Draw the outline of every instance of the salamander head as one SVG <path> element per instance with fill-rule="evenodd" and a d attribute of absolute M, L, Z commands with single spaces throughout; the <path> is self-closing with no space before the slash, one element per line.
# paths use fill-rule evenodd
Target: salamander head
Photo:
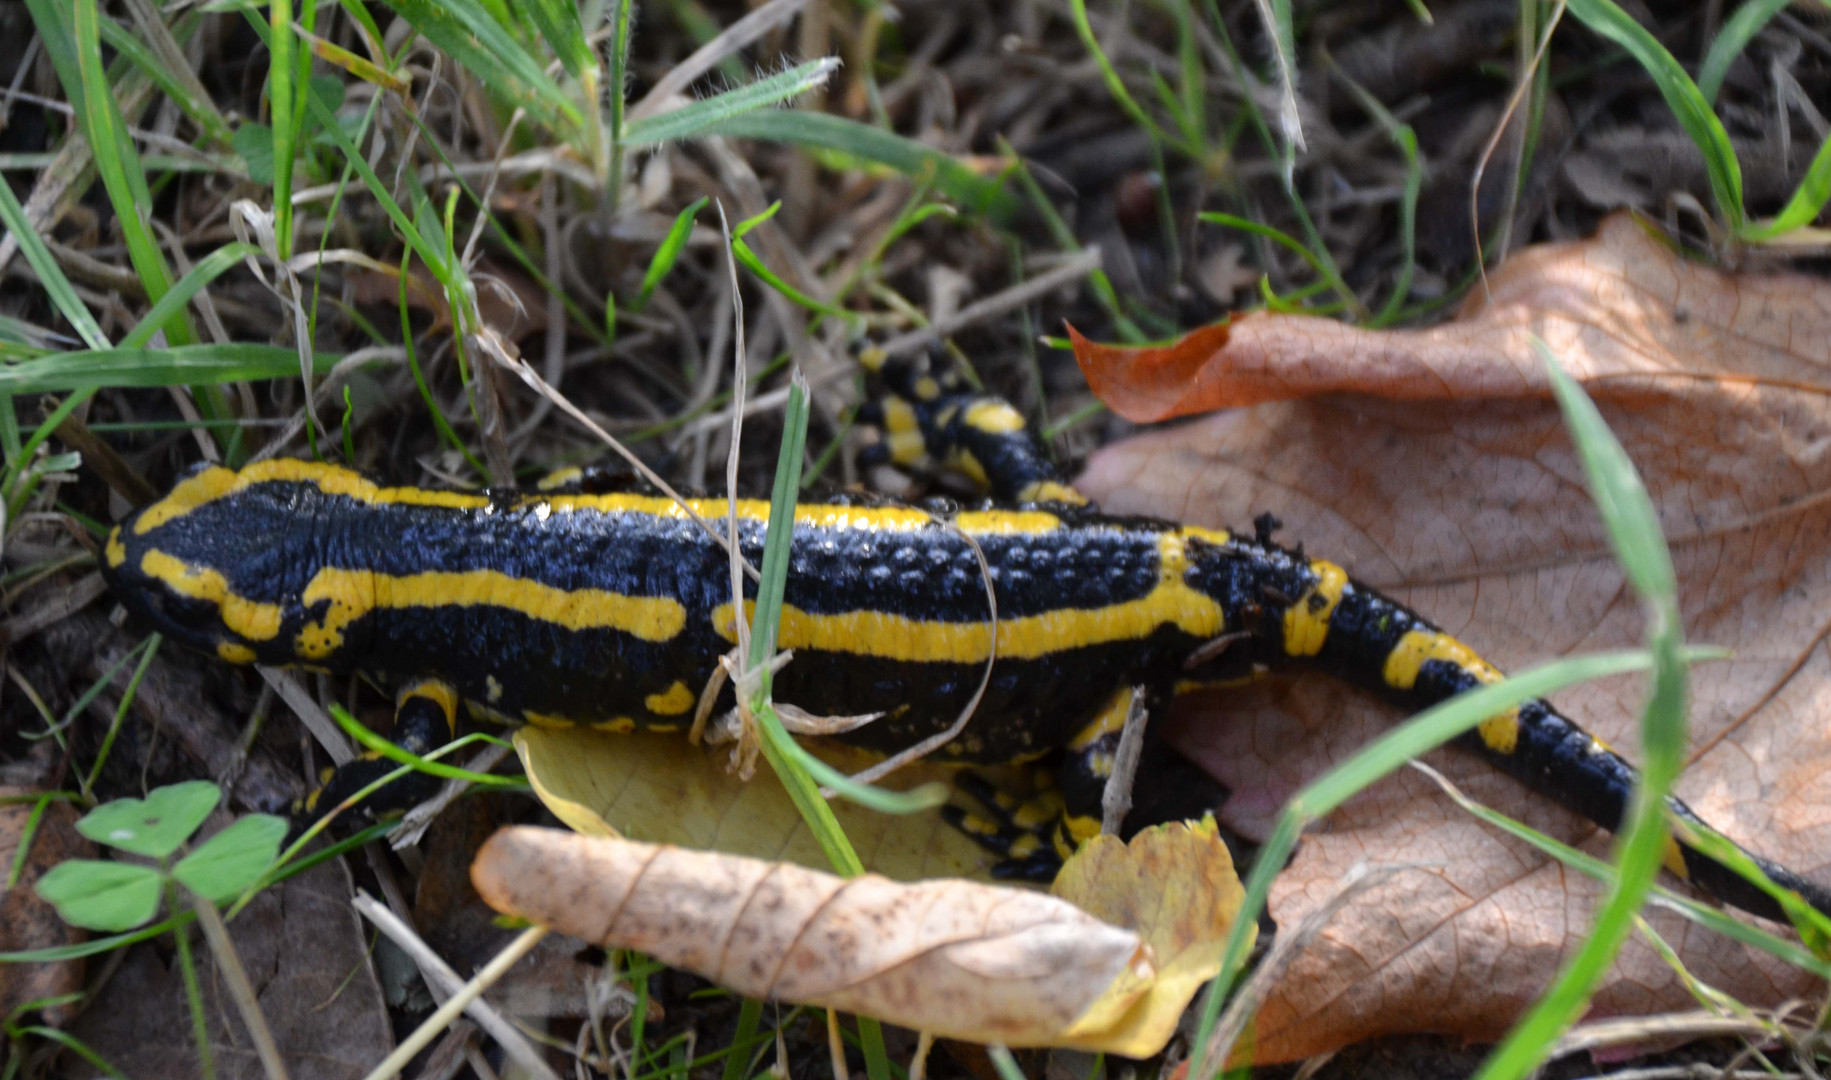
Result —
<path fill-rule="evenodd" d="M 190 474 L 167 496 L 139 510 L 111 532 L 103 550 L 102 573 L 114 593 L 129 610 L 178 642 L 236 663 L 290 663 L 293 659 L 292 632 L 302 617 L 290 569 L 300 563 L 298 513 L 269 495 L 239 482 L 235 471 L 213 465 Z"/>

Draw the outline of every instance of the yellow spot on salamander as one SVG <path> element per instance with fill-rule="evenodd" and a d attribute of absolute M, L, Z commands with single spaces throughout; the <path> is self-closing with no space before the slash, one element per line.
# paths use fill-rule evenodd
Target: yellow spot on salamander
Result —
<path fill-rule="evenodd" d="M 637 727 L 636 722 L 630 717 L 617 717 L 610 720 L 593 724 L 593 729 L 619 734 L 626 734 L 635 731 Z"/>
<path fill-rule="evenodd" d="M 917 465 L 925 460 L 927 452 L 924 437 L 918 432 L 893 432 L 884 437 L 884 444 L 888 447 L 890 461 L 898 465 L 907 466 Z"/>
<path fill-rule="evenodd" d="M 886 398 L 882 403 L 884 415 L 884 430 L 891 435 L 898 434 L 919 433 L 919 423 L 913 406 L 902 398 Z"/>
<path fill-rule="evenodd" d="M 1159 583 L 1146 596 L 1097 608 L 1059 610 L 1031 616 L 1000 619 L 997 628 L 997 657 L 1009 659 L 1035 659 L 1080 647 L 1143 639 L 1161 627 L 1174 626 L 1198 640 L 1212 638 L 1223 630 L 1224 615 L 1216 600 L 1186 584 L 1187 550 L 1180 532 L 1167 532 L 1159 536 Z M 942 622 L 871 610 L 817 615 L 786 604 L 782 608 L 778 638 L 780 648 L 872 656 L 911 662 L 981 663 L 990 655 L 993 635 L 989 622 Z M 728 641 L 735 641 L 729 602 L 713 610 L 712 628 Z M 746 600 L 746 619 L 750 618 L 755 603 Z"/>
<path fill-rule="evenodd" d="M 1187 525 L 1183 525 L 1180 530 L 1186 538 L 1217 546 L 1225 546 L 1232 543 L 1232 534 L 1226 530 Z"/>
<path fill-rule="evenodd" d="M 597 589 L 566 590 L 489 570 L 452 572 L 436 571 L 396 576 L 327 566 L 316 573 L 300 597 L 307 608 L 327 600 L 330 605 L 321 622 L 308 624 L 300 632 L 296 647 L 300 657 L 316 659 L 327 657 L 343 644 L 343 629 L 372 610 L 484 606 L 509 610 L 571 630 L 606 629 L 624 632 L 650 642 L 668 641 L 685 627 L 685 608 L 673 597 L 634 597 Z"/>
<path fill-rule="evenodd" d="M 1102 827 L 1102 821 L 1097 817 L 1085 815 L 1068 815 L 1063 818 L 1063 824 L 1067 832 L 1077 843 L 1084 842 L 1100 835 Z"/>
<path fill-rule="evenodd" d="M 455 725 L 458 703 L 458 697 L 454 688 L 449 684 L 437 679 L 425 679 L 407 685 L 400 690 L 396 699 L 397 709 L 411 698 L 419 697 L 431 701 L 443 714 L 448 724 Z"/>
<path fill-rule="evenodd" d="M 106 565 L 112 568 L 118 568 L 125 564 L 127 557 L 127 553 L 122 540 L 122 530 L 119 525 L 111 530 L 105 545 L 104 554 Z"/>
<path fill-rule="evenodd" d="M 1319 654 L 1327 639 L 1330 619 L 1348 582 L 1347 573 L 1337 564 L 1315 559 L 1309 567 L 1317 576 L 1317 583 L 1295 600 L 1285 612 L 1283 629 L 1284 651 L 1290 657 L 1311 657 Z"/>
<path fill-rule="evenodd" d="M 1031 483 L 1019 491 L 1017 497 L 1019 502 L 1052 502 L 1073 505 L 1086 505 L 1088 500 L 1084 495 L 1072 487 L 1055 480 L 1043 480 Z"/>
<path fill-rule="evenodd" d="M 648 695 L 644 703 L 647 709 L 656 715 L 673 716 L 684 714 L 697 704 L 697 697 L 683 682 L 675 681 L 665 692 Z"/>
<path fill-rule="evenodd" d="M 582 469 L 577 466 L 569 466 L 553 470 L 537 481 L 536 488 L 541 491 L 550 491 L 582 480 L 584 474 Z"/>
<path fill-rule="evenodd" d="M 996 835 L 999 830 L 996 824 L 978 815 L 966 814 L 961 817 L 958 823 L 957 828 L 971 836 L 987 837 Z"/>
<path fill-rule="evenodd" d="M 535 727 L 554 730 L 562 730 L 571 728 L 576 725 L 570 719 L 549 714 L 530 711 L 524 711 L 523 718 L 526 723 Z"/>
<path fill-rule="evenodd" d="M 1515 708 L 1484 720 L 1478 726 L 1477 730 L 1485 746 L 1498 753 L 1505 755 L 1511 755 L 1517 747 L 1520 729 L 1519 710 Z"/>
<path fill-rule="evenodd" d="M 224 628 L 239 636 L 254 641 L 266 641 L 278 636 L 283 614 L 279 605 L 254 601 L 236 594 L 223 575 L 212 569 L 194 567 L 162 551 L 151 550 L 141 557 L 140 569 L 150 577 L 162 582 L 181 595 L 215 604 Z"/>
<path fill-rule="evenodd" d="M 1454 664 L 1483 684 L 1502 681 L 1501 673 L 1481 658 L 1470 648 L 1449 635 L 1434 630 L 1414 629 L 1405 634 L 1386 659 L 1383 670 L 1383 679 L 1389 687 L 1400 690 L 1412 690 L 1425 662 L 1439 660 Z"/>
<path fill-rule="evenodd" d="M 216 650 L 219 657 L 226 662 L 239 665 L 246 665 L 254 663 L 257 657 L 254 651 L 245 645 L 238 643 L 226 641 L 218 642 Z"/>
<path fill-rule="evenodd" d="M 1005 853 L 1008 858 L 1019 860 L 1026 859 L 1034 855 L 1040 846 L 1040 840 L 1034 835 L 1021 835 L 1014 839 L 1006 849 Z"/>
<path fill-rule="evenodd" d="M 948 467 L 963 475 L 981 488 L 990 486 L 986 471 L 975 455 L 969 451 L 956 449 L 948 454 Z"/>
<path fill-rule="evenodd" d="M 915 380 L 912 388 L 918 399 L 925 401 L 933 401 L 941 395 L 941 387 L 938 381 L 931 376 L 923 376 Z"/>
<path fill-rule="evenodd" d="M 1665 867 L 1677 877 L 1685 881 L 1691 881 L 1691 873 L 1685 859 L 1684 849 L 1678 837 L 1668 836 L 1662 862 Z"/>
<path fill-rule="evenodd" d="M 1059 799 L 1035 799 L 1022 804 L 1012 812 L 1012 823 L 1019 828 L 1035 829 L 1053 822 L 1060 816 L 1061 808 Z"/>
<path fill-rule="evenodd" d="M 1022 431 L 1026 425 L 1023 418 L 1012 405 L 1000 399 L 986 399 L 974 403 L 967 410 L 964 421 L 967 425 L 979 431 L 991 434 L 1010 434 Z"/>
<path fill-rule="evenodd" d="M 500 702 L 504 692 L 503 684 L 492 674 L 486 676 L 485 683 L 487 700 L 488 704 L 494 705 Z"/>

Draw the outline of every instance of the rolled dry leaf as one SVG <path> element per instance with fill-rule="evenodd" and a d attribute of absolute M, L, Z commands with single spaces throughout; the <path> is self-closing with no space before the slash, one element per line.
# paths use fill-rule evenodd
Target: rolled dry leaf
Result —
<path fill-rule="evenodd" d="M 497 832 L 481 849 L 471 870 L 475 887 L 491 907 L 602 945 L 637 949 L 747 995 L 832 1007 L 944 1036 L 1018 1046 L 1049 1044 L 1120 979 L 1141 990 L 1154 976 L 1150 951 L 1134 933 L 1101 922 L 1068 903 L 1036 892 L 956 880 L 901 884 L 874 875 L 848 880 L 787 864 L 529 827 L 510 827 Z"/>

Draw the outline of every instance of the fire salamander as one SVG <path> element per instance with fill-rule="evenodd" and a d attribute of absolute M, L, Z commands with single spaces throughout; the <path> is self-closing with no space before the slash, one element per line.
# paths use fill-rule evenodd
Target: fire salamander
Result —
<path fill-rule="evenodd" d="M 1018 413 L 1005 402 L 900 366 L 884 373 L 894 393 L 866 408 L 882 435 L 873 456 L 909 469 L 946 468 L 980 481 L 998 501 L 956 512 L 853 500 L 799 504 L 778 643 L 795 655 L 774 681 L 776 697 L 817 715 L 883 714 L 840 739 L 890 753 L 950 727 L 978 689 L 996 641 L 990 680 L 969 725 L 941 753 L 960 762 L 1014 762 L 1059 753 L 1061 817 L 1047 823 L 993 798 L 990 818 L 958 819 L 1018 872 L 1046 878 L 1075 843 L 1097 831 L 1101 791 L 1134 687 L 1143 687 L 1153 709 L 1179 691 L 1293 666 L 1348 680 L 1412 713 L 1502 676 L 1469 647 L 1330 563 L 1273 544 L 1267 522 L 1252 536 L 1155 520 L 1104 515 L 1057 478 Z M 610 732 L 684 730 L 717 663 L 735 644 L 728 553 L 673 500 L 641 492 L 594 490 L 588 476 L 543 491 L 481 494 L 380 485 L 345 467 L 271 459 L 238 469 L 205 467 L 119 525 L 105 543 L 105 575 L 125 606 L 169 636 L 228 661 L 374 673 L 404 684 L 394 738 L 419 753 L 450 739 L 461 703 L 484 716 L 535 725 L 584 725 Z M 1610 830 L 1621 822 L 1637 773 L 1626 761 L 1541 700 L 1487 720 L 1464 741 L 1511 775 Z M 1780 916 L 1771 898 L 1685 842 L 1710 828 L 1676 799 L 1668 805 L 1677 834 L 1665 863 L 1675 874 L 1756 915 Z M 361 760 L 343 768 L 302 810 L 308 818 L 375 778 L 385 763 Z M 760 560 L 768 503 L 738 500 L 738 545 L 753 564 Z M 1831 893 L 1775 864 L 1754 859 L 1775 882 L 1831 912 Z M 726 500 L 690 500 L 701 518 L 722 529 Z M 977 545 L 996 590 L 997 624 L 992 623 Z M 421 794 L 407 785 L 379 794 L 402 806 Z"/>

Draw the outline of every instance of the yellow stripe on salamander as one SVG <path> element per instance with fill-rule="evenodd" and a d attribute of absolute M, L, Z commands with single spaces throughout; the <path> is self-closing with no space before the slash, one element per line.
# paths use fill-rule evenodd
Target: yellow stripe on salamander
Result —
<path fill-rule="evenodd" d="M 1341 566 L 1321 560 L 1310 562 L 1310 570 L 1317 575 L 1318 581 L 1285 611 L 1283 626 L 1284 653 L 1292 658 L 1318 656 L 1326 641 L 1331 617 L 1348 582 L 1348 575 Z"/>
<path fill-rule="evenodd" d="M 1184 535 L 1173 530 L 1159 535 L 1159 583 L 1144 597 L 1096 608 L 1074 608 L 1015 618 L 999 618 L 996 637 L 998 658 L 1032 659 L 1079 647 L 1138 640 L 1169 624 L 1200 640 L 1215 637 L 1224 629 L 1224 613 L 1216 600 L 1186 584 L 1187 556 Z M 786 604 L 782 608 L 778 637 L 779 647 L 871 656 L 910 662 L 983 663 L 991 652 L 992 628 L 988 622 L 953 622 L 917 619 L 886 612 L 866 610 L 817 615 Z M 713 629 L 728 641 L 735 641 L 731 605 L 726 602 L 713 611 Z M 752 616 L 755 602 L 746 600 L 746 619 Z"/>
<path fill-rule="evenodd" d="M 1483 684 L 1502 682 L 1502 673 L 1477 655 L 1473 650 L 1448 634 L 1433 630 L 1413 629 L 1404 635 L 1387 658 L 1382 675 L 1387 685 L 1395 689 L 1409 690 L 1414 687 L 1424 664 L 1432 659 L 1452 663 Z M 1512 754 L 1517 746 L 1519 733 L 1519 714 L 1516 708 L 1484 720 L 1477 728 L 1478 734 L 1489 749 L 1501 754 Z"/>
<path fill-rule="evenodd" d="M 679 634 L 685 625 L 685 607 L 673 597 L 640 597 L 593 589 L 566 590 L 488 570 L 453 572 L 435 571 L 395 576 L 360 570 L 326 567 L 317 572 L 300 596 L 306 607 L 325 601 L 331 603 L 321 622 L 306 624 L 295 641 L 295 652 L 302 659 L 325 659 L 342 647 L 345 627 L 372 610 L 482 606 L 511 610 L 570 630 L 607 629 L 621 631 L 649 641 L 663 642 Z"/>
<path fill-rule="evenodd" d="M 141 558 L 140 569 L 148 576 L 165 584 L 180 595 L 214 604 L 226 629 L 248 640 L 267 641 L 277 636 L 282 622 L 282 611 L 279 605 L 250 600 L 237 594 L 220 572 L 212 569 L 196 567 L 155 548 L 146 552 Z"/>
<path fill-rule="evenodd" d="M 381 487 L 353 470 L 322 463 L 279 458 L 249 464 L 239 471 L 214 466 L 178 484 L 169 494 L 143 511 L 134 524 L 135 535 L 143 535 L 180 517 L 260 483 L 289 482 L 312 484 L 325 494 L 345 496 L 365 503 L 419 505 L 474 509 L 489 505 L 486 496 L 408 487 Z"/>

